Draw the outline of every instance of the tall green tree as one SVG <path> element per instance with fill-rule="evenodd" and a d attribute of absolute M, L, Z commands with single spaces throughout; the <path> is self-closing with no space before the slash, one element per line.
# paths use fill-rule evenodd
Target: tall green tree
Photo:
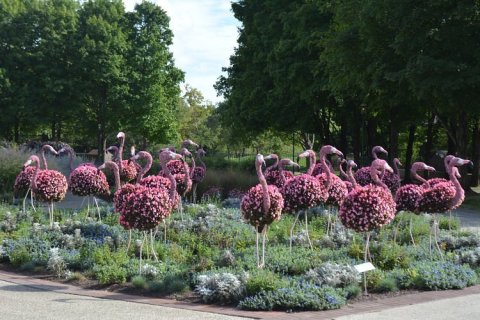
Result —
<path fill-rule="evenodd" d="M 82 94 L 82 112 L 87 130 L 96 132 L 98 153 L 101 159 L 103 159 L 107 135 L 121 129 L 120 125 L 124 119 L 128 117 L 126 101 L 128 96 L 127 67 L 126 53 L 129 49 L 125 27 L 125 12 L 122 0 L 89 0 L 83 4 L 79 12 L 79 23 L 77 35 L 77 42 L 78 58 L 77 65 L 79 77 L 79 82 L 77 88 Z"/>
<path fill-rule="evenodd" d="M 146 1 L 136 5 L 134 11 L 127 14 L 127 24 L 129 48 L 127 56 L 129 93 L 127 125 L 131 132 L 143 137 L 145 141 L 157 143 L 165 143 L 176 138 L 177 122 L 175 118 L 177 102 L 180 94 L 180 88 L 179 84 L 184 78 L 183 72 L 175 67 L 172 54 L 169 49 L 172 44 L 173 34 L 169 27 L 169 18 L 162 8 L 152 3 Z"/>
<path fill-rule="evenodd" d="M 235 125 L 247 140 L 254 134 L 271 129 L 282 132 L 294 131 L 317 133 L 323 142 L 330 142 L 332 126 L 332 108 L 336 108 L 336 102 L 325 88 L 326 77 L 322 64 L 318 62 L 323 48 L 321 40 L 328 29 L 331 17 L 327 1 L 305 1 L 243 0 L 231 5 L 235 16 L 242 24 L 235 54 L 230 59 L 230 66 L 226 69 L 227 75 L 219 79 L 216 86 L 219 93 L 224 95 L 226 101 L 219 106 L 225 125 Z"/>

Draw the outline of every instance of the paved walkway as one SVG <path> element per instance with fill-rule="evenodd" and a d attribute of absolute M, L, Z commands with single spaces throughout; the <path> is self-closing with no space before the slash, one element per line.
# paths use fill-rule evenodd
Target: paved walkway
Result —
<path fill-rule="evenodd" d="M 27 319 L 100 319 L 104 320 L 159 319 L 265 319 L 279 320 L 310 319 L 323 320 L 332 319 L 343 320 L 350 319 L 354 320 L 369 319 L 373 320 L 388 319 L 432 319 L 439 320 L 480 319 L 480 305 L 476 302 L 480 297 L 480 285 L 462 290 L 455 290 L 432 292 L 424 292 L 350 304 L 340 309 L 328 311 L 291 313 L 279 312 L 250 312 L 228 307 L 195 304 L 167 299 L 143 297 L 99 290 L 84 289 L 67 284 L 52 282 L 41 279 L 24 276 L 0 270 L 0 319 L 10 320 Z"/>
<path fill-rule="evenodd" d="M 217 314 L 172 308 L 125 301 L 105 299 L 61 293 L 57 292 L 63 286 L 53 283 L 48 287 L 40 289 L 4 281 L 0 281 L 0 316 L 1 320 L 42 319 L 76 320 L 81 319 L 121 320 L 166 319 L 181 320 L 185 319 L 200 320 L 217 320 L 224 319 L 233 320 L 246 318 L 233 317 Z"/>

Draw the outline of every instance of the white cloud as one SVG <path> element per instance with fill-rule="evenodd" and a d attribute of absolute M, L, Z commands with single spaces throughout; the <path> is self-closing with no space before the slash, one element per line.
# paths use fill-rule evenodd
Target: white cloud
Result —
<path fill-rule="evenodd" d="M 230 0 L 155 0 L 154 2 L 159 5 L 167 12 L 171 19 L 170 26 L 174 34 L 174 42 L 172 48 L 176 65 L 186 73 L 185 82 L 198 89 L 204 94 L 205 98 L 213 102 L 221 101 L 212 86 L 221 74 L 221 68 L 229 65 L 229 58 L 236 46 L 238 21 L 232 16 Z M 124 0 L 126 10 L 131 11 L 136 3 L 142 0 Z"/>

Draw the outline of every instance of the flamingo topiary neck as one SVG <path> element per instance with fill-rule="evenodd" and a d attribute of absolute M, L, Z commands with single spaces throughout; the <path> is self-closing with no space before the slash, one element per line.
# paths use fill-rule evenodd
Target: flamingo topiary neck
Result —
<path fill-rule="evenodd" d="M 325 182 L 325 187 L 329 188 L 331 181 L 331 174 L 330 169 L 327 164 L 326 161 L 326 155 L 330 153 L 331 146 L 327 145 L 322 147 L 319 153 L 319 156 L 322 167 L 325 173 L 327 178 Z"/>
<path fill-rule="evenodd" d="M 379 170 L 382 177 L 386 169 L 387 164 L 385 160 L 379 159 L 375 159 L 372 163 L 370 167 L 370 173 L 371 177 L 375 184 L 384 188 L 388 190 L 388 188 L 386 184 L 379 178 Z"/>
<path fill-rule="evenodd" d="M 394 158 L 393 161 L 393 167 L 395 175 L 400 179 L 400 175 L 398 167 L 398 165 L 401 165 L 401 163 L 399 159 L 398 158 Z"/>
<path fill-rule="evenodd" d="M 150 153 L 145 151 L 141 151 L 136 155 L 131 158 L 135 160 L 137 159 L 144 158 L 146 159 L 146 163 L 144 167 L 142 167 L 142 170 L 138 173 L 137 180 L 136 182 L 139 183 L 145 174 L 149 171 L 152 166 L 153 162 L 153 159 Z"/>
<path fill-rule="evenodd" d="M 258 154 L 256 158 L 256 164 L 255 162 L 257 175 L 261 186 L 262 186 L 263 196 L 263 209 L 265 214 L 269 211 L 271 204 L 270 197 L 269 195 L 267 182 L 263 174 L 262 169 L 262 165 L 264 161 L 263 155 L 259 154 Z"/>
<path fill-rule="evenodd" d="M 353 167 L 356 166 L 355 162 L 354 162 L 351 160 L 347 162 L 347 175 L 348 179 L 351 183 L 354 189 L 357 185 L 357 183 L 353 173 L 352 170 Z"/>
<path fill-rule="evenodd" d="M 161 166 L 170 182 L 171 182 L 169 193 L 169 197 L 171 206 L 173 207 L 174 206 L 176 187 L 177 189 L 177 184 L 175 179 L 167 165 L 168 162 L 171 158 L 171 154 L 174 153 L 169 150 L 160 151 L 159 158 Z"/>
<path fill-rule="evenodd" d="M 107 161 L 101 166 L 97 169 L 101 169 L 105 167 L 109 169 L 114 173 L 115 181 L 115 191 L 116 191 L 120 190 L 121 186 L 120 179 L 120 174 L 119 167 L 115 162 L 111 161 Z"/>

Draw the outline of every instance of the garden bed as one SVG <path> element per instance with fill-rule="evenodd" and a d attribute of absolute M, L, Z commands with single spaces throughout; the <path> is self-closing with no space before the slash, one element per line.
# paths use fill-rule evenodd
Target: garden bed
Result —
<path fill-rule="evenodd" d="M 447 218 L 441 218 L 439 244 L 442 254 L 428 248 L 431 217 L 400 213 L 392 224 L 372 234 L 371 259 L 377 270 L 367 274 L 367 285 L 371 295 L 363 296 L 362 279 L 352 266 L 363 262 L 363 235 L 346 230 L 338 223 L 329 237 L 325 234 L 327 218 L 322 207 L 310 211 L 309 232 L 314 244 L 314 250 L 309 250 L 303 226 L 299 226 L 294 232 L 294 245 L 291 252 L 288 246 L 290 228 L 294 217 L 286 214 L 281 221 L 272 225 L 268 234 L 266 264 L 263 270 L 257 269 L 255 255 L 255 230 L 241 220 L 239 210 L 235 208 L 223 208 L 220 203 L 185 206 L 184 221 L 176 213 L 169 218 L 166 244 L 162 228 L 158 231 L 153 246 L 160 261 L 154 259 L 151 250 L 144 248 L 141 266 L 139 260 L 139 245 L 140 233 L 133 232 L 133 243 L 127 252 L 128 232 L 118 226 L 117 217 L 109 207 L 102 208 L 102 223 L 89 219 L 85 220 L 86 212 L 56 211 L 56 220 L 60 222 L 51 230 L 46 224 L 46 216 L 38 212 L 21 212 L 18 208 L 5 205 L 0 207 L 1 269 L 35 275 L 49 275 L 49 279 L 77 285 L 84 288 L 105 290 L 128 294 L 175 299 L 189 302 L 225 305 L 250 310 L 279 310 L 290 311 L 340 309 L 344 304 L 375 300 L 427 290 L 460 289 L 477 283 L 476 273 L 480 265 L 480 237 L 470 232 L 460 231 L 458 221 L 448 222 Z M 417 246 L 412 246 L 408 226 L 413 218 L 413 236 Z"/>

